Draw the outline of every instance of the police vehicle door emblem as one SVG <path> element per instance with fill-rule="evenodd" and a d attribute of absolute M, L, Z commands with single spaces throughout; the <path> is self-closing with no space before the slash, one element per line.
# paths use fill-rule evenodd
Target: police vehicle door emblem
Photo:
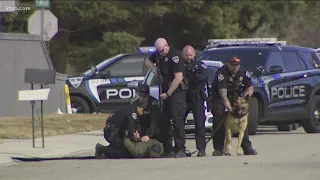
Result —
<path fill-rule="evenodd" d="M 78 77 L 74 78 L 70 78 L 68 79 L 71 85 L 76 88 L 79 87 L 83 79 L 83 77 Z"/>
<path fill-rule="evenodd" d="M 164 60 L 166 63 L 168 60 L 167 56 Z"/>
<path fill-rule="evenodd" d="M 180 62 L 179 61 L 179 57 L 177 56 L 175 56 L 171 59 L 176 63 Z"/>
<path fill-rule="evenodd" d="M 132 113 L 132 118 L 136 120 L 137 118 L 137 114 L 136 113 Z"/>
<path fill-rule="evenodd" d="M 225 77 L 221 74 L 219 74 L 218 77 L 218 81 L 222 81 L 224 78 Z"/>

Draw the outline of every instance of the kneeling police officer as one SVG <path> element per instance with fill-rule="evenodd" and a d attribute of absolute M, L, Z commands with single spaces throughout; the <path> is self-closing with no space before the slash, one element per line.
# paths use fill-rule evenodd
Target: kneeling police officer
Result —
<path fill-rule="evenodd" d="M 136 103 L 140 102 L 143 104 L 144 108 L 143 115 L 138 115 L 139 123 L 140 121 L 141 131 L 140 135 L 143 134 L 146 136 L 142 139 L 156 139 L 161 142 L 159 123 L 161 114 L 160 109 L 160 104 L 158 100 L 150 95 L 150 89 L 148 85 L 144 84 L 140 84 L 137 88 L 138 100 L 136 100 L 132 103 Z"/>
<path fill-rule="evenodd" d="M 198 150 L 198 157 L 206 156 L 205 147 L 206 149 L 205 128 L 205 118 L 206 120 L 204 103 L 208 98 L 204 91 L 206 83 L 208 79 L 206 71 L 207 71 L 207 66 L 201 61 L 196 60 L 194 47 L 188 45 L 184 47 L 183 52 L 186 61 L 185 65 L 186 69 L 185 71 L 187 79 L 188 79 L 189 85 L 187 92 L 187 111 L 185 117 L 186 118 L 189 112 L 192 111 L 194 117 L 195 127 L 195 133 L 196 147 Z"/>
<path fill-rule="evenodd" d="M 151 96 L 150 95 L 150 91 L 149 86 L 145 84 L 140 84 L 137 88 L 138 99 L 132 103 L 141 103 L 144 107 L 143 113 L 139 113 L 135 119 L 134 133 L 136 138 L 134 141 L 127 137 L 124 140 L 124 144 L 126 148 L 131 155 L 136 158 L 155 158 L 160 157 L 163 153 L 163 145 L 157 140 L 160 139 L 159 132 L 159 128 L 158 126 L 160 114 L 160 109 L 158 100 Z"/>
<path fill-rule="evenodd" d="M 139 113 L 139 116 L 143 114 L 143 103 L 135 103 L 131 104 L 125 105 L 117 109 L 112 116 L 111 116 L 106 120 L 106 124 L 104 130 L 104 138 L 111 144 L 108 146 L 104 146 L 98 143 L 96 146 L 95 156 L 99 159 L 106 158 L 130 158 L 132 157 L 125 147 L 123 142 L 126 135 L 133 141 L 137 140 L 136 139 L 134 131 L 133 132 L 135 119 Z"/>

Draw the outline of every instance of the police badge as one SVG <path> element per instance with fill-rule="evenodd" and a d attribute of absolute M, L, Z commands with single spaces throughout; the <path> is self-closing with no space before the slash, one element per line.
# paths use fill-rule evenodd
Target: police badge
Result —
<path fill-rule="evenodd" d="M 168 60 L 168 58 L 166 56 L 164 60 L 166 63 Z"/>
<path fill-rule="evenodd" d="M 132 113 L 132 118 L 136 120 L 137 118 L 137 114 L 136 113 Z"/>

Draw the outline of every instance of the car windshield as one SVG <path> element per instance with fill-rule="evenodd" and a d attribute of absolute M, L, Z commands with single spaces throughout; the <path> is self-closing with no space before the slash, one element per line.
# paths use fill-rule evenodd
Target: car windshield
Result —
<path fill-rule="evenodd" d="M 241 61 L 241 66 L 247 70 L 251 72 L 255 71 L 256 68 L 258 64 L 260 65 L 264 65 L 267 58 L 268 52 L 267 50 L 261 49 L 245 49 L 247 50 L 241 49 L 231 49 L 231 48 L 227 50 L 218 50 L 220 49 L 214 50 L 210 50 L 202 52 L 198 57 L 199 60 L 207 60 L 220 61 L 224 63 L 224 64 L 228 62 L 232 57 L 238 57 Z"/>
<path fill-rule="evenodd" d="M 157 86 L 159 81 L 159 79 L 155 75 L 154 73 L 150 71 L 149 75 L 148 75 L 146 80 L 145 81 L 146 84 L 151 87 L 152 86 Z M 208 79 L 208 83 L 210 86 L 214 78 L 215 74 L 219 67 L 213 66 L 208 66 L 208 72 L 207 70 Z"/>
<path fill-rule="evenodd" d="M 114 59 L 119 58 L 117 57 L 123 56 L 123 54 L 119 54 L 115 56 L 114 56 L 103 61 L 97 65 L 96 66 L 96 67 L 99 71 L 103 66 L 106 66 L 104 65 Z M 91 69 L 88 70 L 82 74 L 85 76 L 91 73 Z"/>

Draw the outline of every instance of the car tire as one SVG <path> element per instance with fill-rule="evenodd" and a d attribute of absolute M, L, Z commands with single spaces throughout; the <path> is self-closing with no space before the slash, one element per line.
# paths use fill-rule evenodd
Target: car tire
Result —
<path fill-rule="evenodd" d="M 286 124 L 284 125 L 279 125 L 277 126 L 277 130 L 282 132 L 283 131 L 291 131 L 292 127 L 292 124 Z"/>
<path fill-rule="evenodd" d="M 257 98 L 253 97 L 251 99 L 250 97 L 248 104 L 249 104 L 249 108 L 248 123 L 248 131 L 249 135 L 254 135 L 256 134 L 259 120 L 259 103 Z"/>
<path fill-rule="evenodd" d="M 315 96 L 312 99 L 311 105 L 309 111 L 309 115 L 308 119 L 305 120 L 301 123 L 306 133 L 320 133 L 320 125 L 315 121 L 317 121 L 315 116 L 314 113 L 317 108 L 320 108 L 318 107 L 320 104 L 320 96 Z"/>
<path fill-rule="evenodd" d="M 80 113 L 90 113 L 90 108 L 88 104 L 83 98 L 76 96 L 72 96 L 70 97 L 71 101 L 71 104 L 73 108 L 75 104 L 77 108 L 78 105 L 81 109 Z"/>

